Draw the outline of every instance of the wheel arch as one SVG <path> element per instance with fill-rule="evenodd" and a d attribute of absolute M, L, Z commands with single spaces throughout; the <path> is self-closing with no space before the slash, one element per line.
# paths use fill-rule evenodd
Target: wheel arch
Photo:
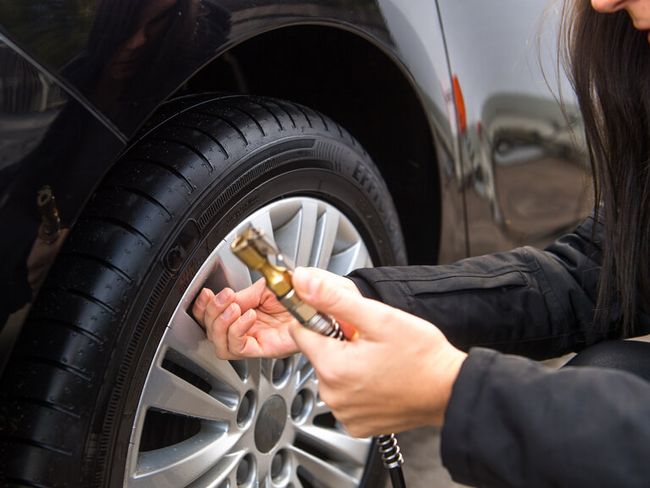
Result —
<path fill-rule="evenodd" d="M 218 56 L 191 77 L 178 94 L 217 91 L 278 97 L 301 103 L 327 114 L 351 132 L 369 153 L 379 168 L 393 197 L 401 222 L 411 263 L 433 263 L 437 260 L 441 222 L 441 193 L 434 132 L 415 82 L 397 58 L 375 40 L 352 30 L 331 25 L 301 24 L 277 28 L 243 40 Z"/>

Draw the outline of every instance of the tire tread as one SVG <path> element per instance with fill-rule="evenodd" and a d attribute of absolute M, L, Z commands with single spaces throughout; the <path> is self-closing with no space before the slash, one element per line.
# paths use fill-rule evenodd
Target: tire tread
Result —
<path fill-rule="evenodd" d="M 210 139 L 211 141 L 215 143 L 222 153 L 225 159 L 229 159 L 229 153 L 221 142 L 215 136 L 199 127 L 192 125 L 180 123 L 176 123 L 170 127 L 175 128 L 181 128 L 191 130 L 199 133 Z"/>
<path fill-rule="evenodd" d="M 241 128 L 228 118 L 216 113 L 207 111 L 202 109 L 199 113 L 213 118 L 224 123 L 225 124 L 238 134 L 243 141 L 245 146 L 249 145 L 248 139 L 244 133 Z"/>
<path fill-rule="evenodd" d="M 284 131 L 284 128 L 278 116 L 265 104 L 259 99 L 253 98 L 255 99 L 251 99 L 252 103 L 253 103 L 257 105 L 270 114 L 276 122 L 280 131 Z M 261 124 L 257 123 L 261 126 Z"/>
<path fill-rule="evenodd" d="M 11 398 L 14 401 L 20 402 L 24 404 L 29 404 L 36 405 L 40 407 L 45 409 L 49 409 L 63 414 L 71 417 L 75 419 L 80 419 L 81 415 L 64 406 L 54 402 L 46 400 L 31 397 L 23 396 L 15 396 Z"/>
<path fill-rule="evenodd" d="M 163 143 L 174 144 L 183 147 L 187 149 L 199 157 L 205 164 L 211 173 L 215 169 L 206 156 L 199 150 L 190 144 L 180 140 L 167 137 L 168 138 L 155 138 L 153 139 Z"/>
<path fill-rule="evenodd" d="M 127 186 L 120 185 L 110 186 L 107 185 L 98 189 L 98 192 L 107 191 L 120 191 L 133 194 L 138 196 L 148 201 L 159 208 L 164 212 L 165 212 L 171 219 L 172 215 L 165 205 L 164 205 L 157 199 L 152 195 L 140 189 Z"/>
<path fill-rule="evenodd" d="M 243 108 L 243 107 L 236 105 L 227 105 L 224 107 L 242 114 L 248 119 L 253 122 L 253 124 L 257 127 L 260 132 L 262 137 L 266 137 L 267 134 L 262 125 L 256 117 L 249 111 L 250 107 Z"/>
<path fill-rule="evenodd" d="M 41 356 L 32 355 L 30 356 L 19 356 L 11 359 L 18 363 L 39 364 L 46 365 L 70 374 L 88 383 L 92 380 L 92 376 L 88 375 L 78 368 L 66 363 L 54 360 Z"/>
<path fill-rule="evenodd" d="M 112 271 L 116 274 L 120 276 L 130 284 L 135 280 L 125 271 L 103 258 L 91 253 L 86 253 L 77 251 L 67 250 L 62 252 L 58 255 L 62 258 L 91 261 L 102 266 Z"/>
<path fill-rule="evenodd" d="M 7 436 L 4 440 L 17 444 L 20 444 L 35 447 L 39 449 L 49 451 L 63 456 L 72 457 L 72 452 L 43 442 L 32 439 L 28 439 L 15 436 Z"/>

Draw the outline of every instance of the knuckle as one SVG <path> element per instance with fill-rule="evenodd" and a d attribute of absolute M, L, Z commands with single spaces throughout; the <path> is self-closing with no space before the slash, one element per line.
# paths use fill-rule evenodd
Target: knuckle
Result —
<path fill-rule="evenodd" d="M 335 363 L 330 366 L 327 370 L 328 373 L 329 383 L 335 386 L 339 386 L 346 382 L 345 381 L 348 371 L 345 367 L 341 367 L 341 363 Z"/>
<path fill-rule="evenodd" d="M 365 437 L 365 432 L 363 428 L 361 428 L 358 424 L 349 422 L 347 423 L 342 423 L 345 427 L 347 432 L 353 437 Z"/>
<path fill-rule="evenodd" d="M 327 368 L 323 370 L 322 370 L 319 375 L 321 383 L 325 385 L 329 385 L 335 383 L 336 381 L 336 376 L 333 372 L 332 368 Z"/>
<path fill-rule="evenodd" d="M 205 328 L 206 336 L 209 341 L 214 342 L 213 336 L 214 338 L 213 324 L 211 323 L 209 323 L 205 325 Z"/>
<path fill-rule="evenodd" d="M 336 395 L 331 395 L 331 397 L 329 403 L 327 402 L 330 407 L 334 410 L 338 411 L 342 409 L 343 405 L 340 396 Z"/>
<path fill-rule="evenodd" d="M 326 304 L 331 305 L 336 305 L 340 300 L 340 294 L 337 287 L 331 286 L 326 280 L 322 279 L 318 279 L 314 282 L 316 283 L 313 289 L 311 294 L 319 301 Z"/>
<path fill-rule="evenodd" d="M 212 331 L 214 336 L 223 338 L 226 334 L 228 329 L 229 324 L 220 317 L 217 317 L 213 323 Z"/>
<path fill-rule="evenodd" d="M 320 397 L 333 411 L 338 412 L 345 411 L 345 406 L 346 404 L 344 396 L 337 392 L 337 390 L 330 388 L 326 388 L 320 390 Z"/>
<path fill-rule="evenodd" d="M 329 287 L 325 287 L 322 283 L 320 286 L 322 290 L 321 295 L 324 301 L 329 304 L 333 307 L 337 307 L 341 302 L 342 298 L 342 294 L 338 288 Z"/>
<path fill-rule="evenodd" d="M 391 307 L 385 306 L 387 307 L 382 307 L 381 311 L 380 311 L 378 319 L 383 323 L 388 324 L 395 324 L 399 322 L 401 318 L 400 313 L 395 309 Z"/>
<path fill-rule="evenodd" d="M 220 359 L 224 360 L 233 359 L 237 359 L 233 355 L 232 351 L 230 351 L 229 342 L 226 334 L 226 330 L 218 327 L 209 327 L 209 331 L 207 336 L 209 341 L 212 342 L 215 352 L 216 356 Z"/>

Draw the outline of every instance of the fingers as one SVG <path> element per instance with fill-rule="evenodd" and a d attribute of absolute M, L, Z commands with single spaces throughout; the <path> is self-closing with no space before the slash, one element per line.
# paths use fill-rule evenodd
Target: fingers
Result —
<path fill-rule="evenodd" d="M 240 357 L 245 357 L 256 356 L 260 354 L 259 345 L 256 340 L 251 337 L 247 334 L 254 324 L 257 318 L 257 314 L 254 310 L 250 309 L 240 316 L 227 327 L 227 348 L 230 353 Z"/>
<path fill-rule="evenodd" d="M 301 351 L 309 360 L 318 371 L 323 363 L 323 358 L 326 358 L 330 352 L 332 346 L 340 347 L 342 343 L 314 332 L 295 322 L 289 329 L 290 334 L 296 344 Z"/>
<path fill-rule="evenodd" d="M 340 286 L 340 282 L 323 273 L 310 268 L 297 268 L 294 273 L 293 280 L 294 287 L 301 298 L 321 312 L 332 315 L 341 322 L 345 322 L 352 326 L 362 335 L 369 338 L 384 327 L 388 327 L 402 319 L 408 314 L 376 301 L 363 298 L 358 293 L 353 293 L 346 287 Z"/>
<path fill-rule="evenodd" d="M 214 297 L 214 293 L 208 288 L 203 288 L 195 300 L 192 309 L 192 314 L 202 327 L 205 328 L 205 311 L 208 304 Z"/>
<path fill-rule="evenodd" d="M 261 278 L 252 285 L 236 292 L 236 301 L 240 306 L 242 310 L 254 309 L 260 305 L 261 298 L 266 286 L 264 278 Z"/>
<path fill-rule="evenodd" d="M 234 359 L 238 357 L 230 351 L 228 340 L 228 330 L 231 324 L 241 316 L 241 310 L 237 303 L 231 303 L 225 308 L 221 314 L 217 315 L 214 319 L 208 326 L 208 337 L 215 346 L 217 356 L 221 359 Z"/>
<path fill-rule="evenodd" d="M 235 303 L 236 295 L 234 291 L 229 288 L 225 288 L 215 295 L 211 290 L 204 288 L 195 301 L 192 311 L 195 318 L 205 329 L 209 340 L 214 344 L 217 356 L 222 359 L 232 359 L 236 357 L 229 352 L 227 331 L 230 325 L 235 321 L 239 319 L 241 312 L 239 305 Z"/>
<path fill-rule="evenodd" d="M 348 278 L 341 276 L 320 268 L 312 267 L 307 267 L 303 269 L 305 269 L 314 276 L 324 280 L 330 280 L 337 286 L 355 293 L 355 294 L 360 295 L 360 293 L 353 281 Z"/>
<path fill-rule="evenodd" d="M 231 288 L 225 288 L 215 295 L 211 290 L 204 288 L 199 294 L 192 308 L 192 312 L 196 320 L 205 328 L 208 338 L 214 345 L 217 356 L 221 359 L 237 359 L 244 357 L 259 356 L 261 353 L 260 346 L 254 338 L 247 335 L 257 320 L 257 313 L 251 307 L 244 313 L 241 312 L 249 306 L 254 307 L 259 303 L 260 290 L 264 290 L 264 281 L 258 282 L 252 286 L 236 294 Z"/>

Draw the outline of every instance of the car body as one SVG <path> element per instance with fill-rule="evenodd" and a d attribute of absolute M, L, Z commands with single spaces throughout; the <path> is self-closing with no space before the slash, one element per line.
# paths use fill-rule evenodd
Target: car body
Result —
<path fill-rule="evenodd" d="M 134 145 L 200 98 L 215 93 L 263 95 L 296 102 L 326 114 L 350 132 L 363 146 L 377 165 L 394 201 L 411 263 L 450 262 L 470 255 L 503 250 L 523 244 L 542 245 L 576 223 L 589 208 L 588 176 L 580 141 L 580 120 L 565 79 L 554 67 L 557 12 L 546 0 L 486 2 L 482 0 L 422 0 L 403 2 L 396 0 L 282 0 L 104 0 L 100 1 L 2 0 L 0 4 L 0 193 L 1 264 L 0 355 L 4 367 L 30 307 L 63 242 L 48 245 L 48 235 L 54 239 L 74 231 L 77 220 L 109 170 Z M 550 87 L 560 87 L 568 101 L 561 109 Z"/>

